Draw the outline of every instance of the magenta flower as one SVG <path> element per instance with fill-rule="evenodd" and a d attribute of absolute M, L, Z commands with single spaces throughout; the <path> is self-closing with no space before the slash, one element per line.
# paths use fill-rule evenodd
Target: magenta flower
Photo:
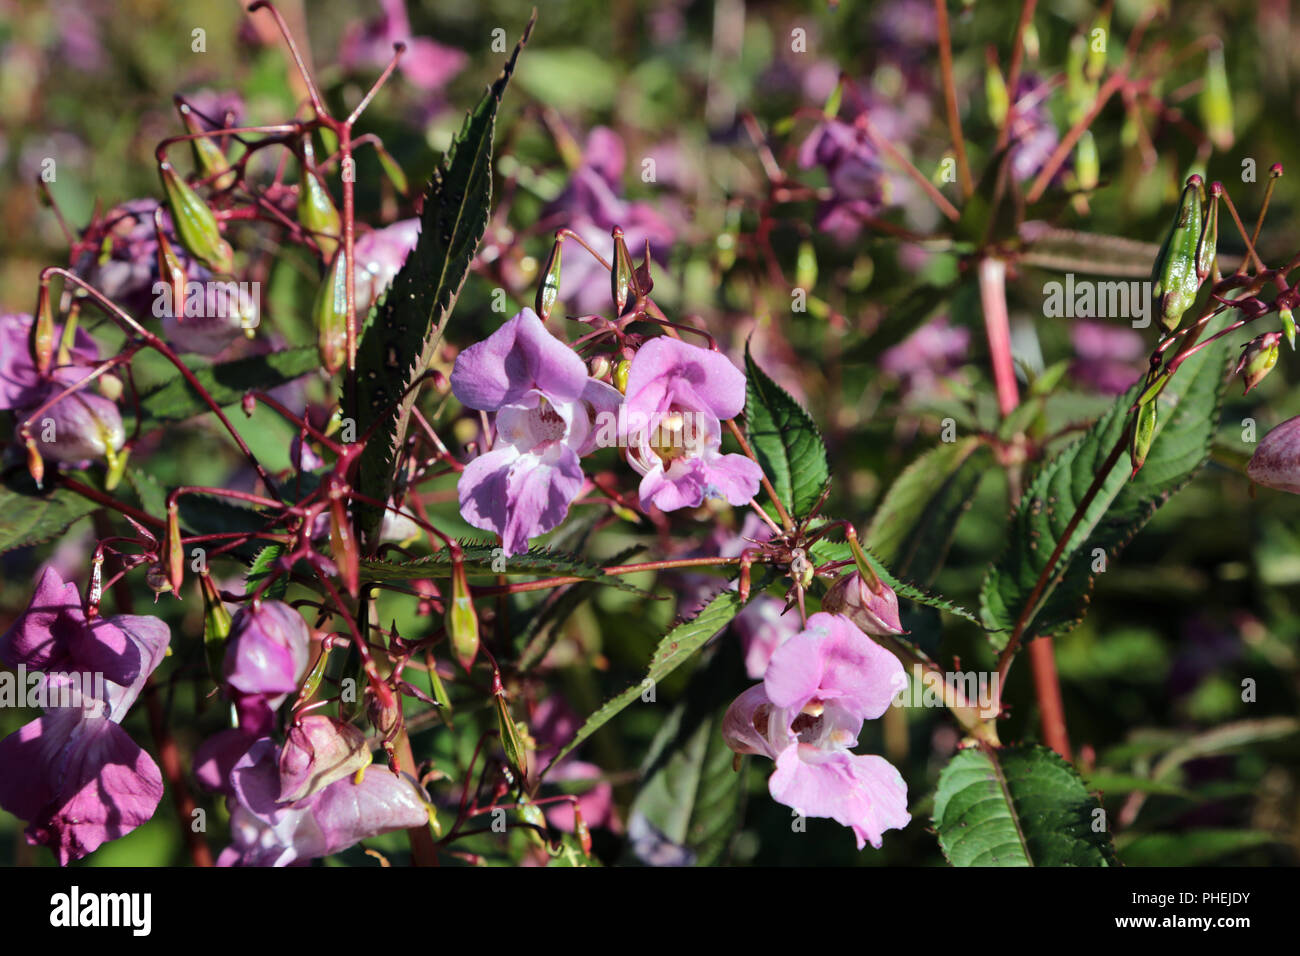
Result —
<path fill-rule="evenodd" d="M 33 321 L 31 314 L 2 314 L 0 318 L 0 409 L 28 409 L 39 405 L 47 395 L 48 382 L 40 376 L 30 354 L 28 341 Z M 95 342 L 83 328 L 77 327 L 70 360 L 80 363 L 92 363 L 98 360 L 98 348 Z"/>
<path fill-rule="evenodd" d="M 390 831 L 428 825 L 428 797 L 412 777 L 405 774 L 397 775 L 382 767 L 369 768 L 358 783 L 353 773 L 322 783 L 329 775 L 317 779 L 317 787 L 296 800 L 281 803 L 281 793 L 295 789 L 285 781 L 315 780 L 314 767 L 298 766 L 289 777 L 282 777 L 276 743 L 265 737 L 254 744 L 235 765 L 230 780 L 233 796 L 230 800 L 232 844 L 219 855 L 218 866 L 286 866 L 339 852 L 358 842 Z M 318 736 L 316 742 L 322 753 L 334 753 L 338 748 L 324 746 Z"/>
<path fill-rule="evenodd" d="M 745 376 L 722 354 L 662 336 L 645 343 L 635 355 L 628 374 L 626 408 L 628 461 L 642 477 L 639 490 L 642 507 L 656 506 L 665 511 L 697 507 L 707 498 L 723 498 L 733 505 L 745 504 L 758 492 L 762 471 L 756 463 L 741 454 L 724 454 L 720 451 L 722 420 L 734 418 L 745 407 Z"/>
<path fill-rule="evenodd" d="M 724 717 L 723 734 L 728 746 L 738 753 L 765 755 L 777 763 L 768 785 L 772 797 L 804 816 L 827 817 L 853 829 L 859 850 L 869 841 L 879 849 L 884 830 L 904 827 L 911 819 L 906 809 L 906 785 L 898 771 L 881 756 L 852 754 L 864 720 L 880 717 L 907 682 L 903 668 L 894 656 L 870 640 L 845 617 L 820 612 L 809 617 L 807 627 L 774 651 L 763 681 L 736 698 Z"/>
<path fill-rule="evenodd" d="M 384 228 L 370 231 L 358 237 L 354 246 L 355 278 L 354 283 L 358 314 L 364 314 L 378 300 L 391 284 L 409 254 L 416 244 L 420 230 L 419 219 L 412 218 L 396 222 Z"/>
<path fill-rule="evenodd" d="M 887 584 L 879 582 L 879 592 L 872 589 L 856 570 L 839 579 L 822 600 L 823 609 L 834 614 L 841 614 L 847 617 L 864 633 L 873 636 L 888 636 L 906 633 L 901 624 L 897 595 Z"/>
<path fill-rule="evenodd" d="M 460 513 L 471 525 L 500 534 L 507 554 L 526 552 L 528 539 L 558 526 L 584 482 L 578 457 L 594 447 L 591 416 L 595 410 L 610 412 L 622 401 L 616 389 L 589 377 L 585 364 L 574 351 L 547 331 L 539 317 L 527 307 L 486 339 L 459 353 L 451 377 L 452 392 L 467 407 L 496 413 L 494 447 L 468 464 L 458 482 Z"/>
<path fill-rule="evenodd" d="M 50 687 L 70 681 L 73 673 L 102 675 L 103 698 L 93 696 L 94 681 L 81 680 L 78 706 L 47 707 L 44 715 L 0 741 L 0 807 L 28 822 L 26 836 L 29 844 L 50 846 L 62 866 L 87 855 L 105 842 L 123 836 L 151 818 L 163 794 L 162 775 L 151 757 L 119 727 L 147 680 L 163 658 L 170 636 L 166 624 L 153 617 L 122 615 L 86 623 L 75 585 L 65 584 L 53 569 L 46 569 L 29 607 L 0 641 L 0 658 L 8 667 L 29 667 L 44 672 L 43 681 Z"/>
<path fill-rule="evenodd" d="M 392 59 L 394 43 L 405 42 L 406 50 L 399 62 L 399 68 L 409 81 L 422 90 L 438 90 L 462 70 L 468 57 L 464 52 L 442 45 L 427 37 L 413 37 L 404 0 L 381 0 L 382 14 L 370 23 L 350 26 L 344 35 L 339 54 L 340 62 L 345 69 L 354 70 L 359 68 L 382 69 Z"/>
<path fill-rule="evenodd" d="M 299 612 L 289 605 L 279 601 L 263 601 L 240 609 L 233 618 L 223 666 L 225 680 L 231 689 L 243 695 L 260 695 L 268 699 L 268 706 L 274 711 L 285 695 L 295 692 L 308 667 L 311 641 L 309 629 Z"/>
<path fill-rule="evenodd" d="M 1300 415 L 1286 421 L 1273 428 L 1260 442 L 1247 467 L 1247 474 L 1254 483 L 1282 491 L 1300 494 Z"/>

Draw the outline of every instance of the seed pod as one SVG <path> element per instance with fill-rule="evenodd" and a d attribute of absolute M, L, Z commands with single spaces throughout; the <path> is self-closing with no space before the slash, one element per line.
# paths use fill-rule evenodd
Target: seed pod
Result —
<path fill-rule="evenodd" d="M 1233 128 L 1233 108 L 1226 69 L 1223 47 L 1220 43 L 1208 51 L 1203 90 L 1199 99 L 1201 117 L 1207 136 L 1217 149 L 1226 151 L 1232 147 L 1235 139 Z"/>
<path fill-rule="evenodd" d="M 469 589 L 463 561 L 458 554 L 453 560 L 452 591 L 446 607 L 446 630 L 458 659 L 467 672 L 471 669 L 480 647 L 479 625 L 472 596 Z"/>
<path fill-rule="evenodd" d="M 1276 331 L 1263 334 L 1250 341 L 1244 348 L 1241 358 L 1235 371 L 1243 376 L 1244 394 L 1248 393 L 1266 377 L 1276 364 L 1279 356 L 1282 333 Z"/>
<path fill-rule="evenodd" d="M 1131 438 L 1130 449 L 1130 460 L 1132 467 L 1132 475 L 1135 476 L 1145 462 L 1155 436 L 1157 424 L 1157 402 L 1153 399 L 1143 403 L 1139 407 Z"/>
<path fill-rule="evenodd" d="M 519 734 L 518 728 L 510 712 L 508 700 L 498 672 L 494 672 L 493 688 L 497 711 L 499 729 L 504 752 L 512 770 L 516 772 L 520 781 L 527 779 L 528 767 L 527 751 Z"/>
<path fill-rule="evenodd" d="M 1205 212 L 1201 235 L 1198 246 L 1197 263 L 1197 273 L 1198 283 L 1204 281 L 1213 271 L 1217 273 L 1216 262 L 1218 223 L 1218 212 L 1219 198 L 1222 194 L 1223 188 L 1221 182 L 1215 181 L 1209 187 L 1209 201 Z"/>
<path fill-rule="evenodd" d="M 27 437 L 25 442 L 28 470 L 37 488 L 42 489 L 45 470 L 44 461 L 33 438 Z"/>
<path fill-rule="evenodd" d="M 162 547 L 162 559 L 165 566 L 167 580 L 178 597 L 183 583 L 184 571 L 184 555 L 179 522 L 178 507 L 174 501 L 167 506 L 167 522 Z"/>
<path fill-rule="evenodd" d="M 318 291 L 313 308 L 313 316 L 318 332 L 318 349 L 323 366 L 331 375 L 337 373 L 346 363 L 347 325 L 347 298 L 346 293 L 347 269 L 346 254 L 343 247 L 339 245 L 330 269 Z"/>
<path fill-rule="evenodd" d="M 233 253 L 229 244 L 221 237 L 216 218 L 211 209 L 203 200 L 176 172 L 169 162 L 163 161 L 159 165 L 160 174 L 178 236 L 188 252 L 214 272 L 228 274 L 233 270 Z"/>
<path fill-rule="evenodd" d="M 592 850 L 592 841 L 589 827 L 582 814 L 579 804 L 576 800 L 573 804 L 574 824 L 574 832 L 586 857 L 590 858 Z"/>
<path fill-rule="evenodd" d="M 1095 83 L 1101 76 L 1107 61 L 1107 41 L 1109 37 L 1111 16 L 1110 6 L 1106 4 L 1094 20 L 1088 32 L 1088 49 L 1085 66 L 1085 75 L 1088 80 Z M 1100 45 L 1095 41 L 1101 40 Z M 1097 37 L 1100 30 L 1101 36 Z"/>
<path fill-rule="evenodd" d="M 1289 344 L 1294 352 L 1295 346 L 1296 324 L 1290 307 L 1284 307 L 1279 310 L 1279 318 L 1283 326 L 1283 329 Z"/>
<path fill-rule="evenodd" d="M 1086 129 L 1080 137 L 1076 146 L 1075 161 L 1075 170 L 1079 187 L 1085 191 L 1095 189 L 1099 180 L 1099 159 L 1095 139 L 1091 131 Z"/>
<path fill-rule="evenodd" d="M 178 322 L 184 318 L 187 276 L 184 266 L 174 250 L 163 227 L 161 207 L 156 207 L 154 214 L 154 219 L 157 243 L 157 263 L 159 278 L 170 289 L 172 315 Z"/>
<path fill-rule="evenodd" d="M 382 147 L 375 144 L 375 149 L 384 172 L 398 192 L 404 196 L 409 195 L 409 183 L 406 175 L 395 159 Z"/>
<path fill-rule="evenodd" d="M 535 301 L 535 311 L 543 322 L 547 321 L 558 296 L 561 273 L 562 244 L 563 238 L 557 238 L 549 255 L 541 283 L 538 288 Z"/>
<path fill-rule="evenodd" d="M 299 185 L 297 212 L 299 221 L 312 235 L 326 261 L 331 259 L 339 245 L 338 238 L 341 234 L 341 218 L 329 194 L 315 171 L 314 151 L 309 135 L 302 140 L 300 157 L 302 169 L 301 181 Z"/>
<path fill-rule="evenodd" d="M 621 316 L 630 300 L 634 300 L 638 294 L 635 284 L 635 269 L 621 229 L 615 226 L 613 233 L 615 246 L 614 255 L 614 267 L 611 272 L 611 288 L 616 314 Z"/>
<path fill-rule="evenodd" d="M 34 363 L 39 373 L 43 374 L 49 369 L 54 351 L 54 321 L 48 284 L 42 284 L 38 296 L 37 308 L 29 338 L 29 350 Z"/>
<path fill-rule="evenodd" d="M 812 243 L 805 239 L 799 246 L 796 262 L 796 286 L 811 293 L 816 284 L 818 269 L 816 254 Z"/>
<path fill-rule="evenodd" d="M 344 496 L 336 483 L 331 478 L 330 503 L 330 528 L 331 552 L 345 586 L 350 594 L 355 598 L 359 592 L 359 551 L 349 518 L 344 503 Z"/>
<path fill-rule="evenodd" d="M 218 191 L 230 188 L 235 182 L 235 172 L 231 167 L 228 159 L 213 137 L 204 135 L 190 140 L 196 165 L 204 179 L 215 176 L 211 186 Z M 175 101 L 183 124 L 188 134 L 196 134 L 205 132 L 192 108 L 179 97 Z"/>
<path fill-rule="evenodd" d="M 1201 176 L 1193 174 L 1188 180 L 1181 197 L 1178 212 L 1154 264 L 1152 275 L 1153 297 L 1159 304 L 1160 322 L 1171 333 L 1178 327 L 1182 315 L 1194 303 L 1200 283 L 1197 274 L 1197 251 L 1202 229 Z"/>

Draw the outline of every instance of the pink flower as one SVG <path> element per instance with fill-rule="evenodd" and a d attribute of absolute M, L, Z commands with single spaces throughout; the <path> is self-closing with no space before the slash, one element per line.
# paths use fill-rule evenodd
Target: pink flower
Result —
<path fill-rule="evenodd" d="M 384 228 L 370 231 L 357 238 L 354 248 L 355 276 L 355 291 L 358 314 L 363 314 L 381 297 L 391 284 L 417 242 L 420 230 L 420 220 L 413 218 L 395 222 Z"/>
<path fill-rule="evenodd" d="M 724 717 L 723 736 L 733 751 L 770 757 L 777 765 L 768 785 L 772 797 L 804 816 L 827 817 L 853 829 L 859 850 L 869 841 L 879 849 L 884 830 L 903 827 L 911 820 L 906 808 L 906 785 L 898 771 L 880 756 L 851 754 L 865 720 L 880 717 L 907 682 L 903 668 L 894 656 L 870 640 L 845 617 L 822 612 L 809 617 L 808 626 L 774 651 L 763 681 L 736 698 Z"/>
<path fill-rule="evenodd" d="M 906 632 L 901 625 L 897 594 L 887 585 L 879 581 L 879 592 L 869 587 L 857 570 L 839 579 L 822 600 L 822 608 L 830 613 L 846 615 L 862 632 L 872 636 L 900 635 Z"/>
<path fill-rule="evenodd" d="M 83 679 L 77 706 L 47 707 L 44 715 L 0 741 L 0 807 L 29 823 L 25 833 L 30 844 L 50 846 L 62 866 L 87 855 L 105 842 L 122 837 L 151 818 L 164 792 L 158 765 L 119 726 L 164 655 L 170 636 L 166 624 L 153 617 L 122 615 L 87 623 L 74 585 L 64 583 L 54 569 L 45 570 L 29 608 L 0 640 L 0 659 L 9 667 L 25 666 L 44 671 L 43 681 L 49 689 L 68 681 L 72 672 L 103 675 L 103 698 L 98 698 Z"/>
<path fill-rule="evenodd" d="M 722 421 L 737 416 L 745 404 L 745 377 L 724 355 L 663 336 L 645 343 L 634 356 L 628 376 L 626 407 L 628 461 L 642 477 L 639 490 L 642 507 L 656 506 L 665 511 L 697 507 L 707 498 L 723 498 L 733 505 L 745 504 L 758 492 L 762 470 L 745 455 L 721 453 Z"/>
<path fill-rule="evenodd" d="M 407 48 L 399 63 L 399 69 L 412 84 L 425 91 L 440 89 L 462 70 L 468 58 L 464 52 L 438 43 L 429 38 L 412 36 L 405 0 L 381 0 L 382 14 L 370 23 L 350 26 L 343 37 L 339 54 L 340 63 L 347 71 L 362 68 L 383 69 L 392 58 L 394 43 L 403 42 Z"/>
<path fill-rule="evenodd" d="M 594 410 L 612 411 L 622 400 L 616 389 L 589 377 L 584 362 L 572 349 L 549 333 L 532 309 L 525 309 L 484 340 L 459 354 L 450 379 L 454 395 L 467 407 L 496 413 L 494 448 L 471 461 L 462 473 L 457 487 L 461 514 L 470 525 L 500 534 L 507 554 L 526 552 L 529 538 L 558 527 L 584 481 L 578 457 L 595 446 L 590 421 Z"/>
<path fill-rule="evenodd" d="M 33 318 L 30 314 L 2 314 L 0 318 L 0 409 L 19 409 L 35 407 L 47 396 L 47 382 L 41 378 L 32 359 L 28 344 Z M 71 354 L 74 361 L 88 363 L 97 361 L 99 352 L 96 343 L 83 328 L 77 327 Z"/>
<path fill-rule="evenodd" d="M 1251 481 L 1263 486 L 1291 493 L 1300 493 L 1300 415 L 1282 423 L 1271 430 L 1259 444 L 1247 467 L 1247 473 Z"/>

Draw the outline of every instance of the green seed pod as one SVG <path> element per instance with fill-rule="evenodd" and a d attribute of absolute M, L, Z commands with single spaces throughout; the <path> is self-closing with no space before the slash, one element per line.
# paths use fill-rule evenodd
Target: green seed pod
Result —
<path fill-rule="evenodd" d="M 1197 273 L 1198 283 L 1203 281 L 1213 272 L 1217 275 L 1217 265 L 1216 261 L 1218 226 L 1218 211 L 1219 199 L 1223 191 L 1221 183 L 1214 181 L 1209 188 L 1209 201 L 1205 212 L 1201 235 L 1198 246 L 1197 265 Z"/>
<path fill-rule="evenodd" d="M 184 318 L 187 278 L 186 271 L 180 259 L 175 252 L 162 224 L 162 211 L 160 207 L 155 209 L 154 217 L 157 243 L 157 265 L 159 277 L 166 285 L 170 291 L 172 316 L 180 320 Z"/>
<path fill-rule="evenodd" d="M 1225 151 L 1231 148 L 1235 140 L 1233 125 L 1233 110 L 1222 43 L 1210 49 L 1208 54 L 1203 89 L 1199 98 L 1200 115 L 1207 135 L 1217 149 Z"/>
<path fill-rule="evenodd" d="M 480 646 L 479 625 L 463 562 L 457 558 L 453 562 L 452 591 L 446 606 L 445 627 L 456 656 L 467 672 L 472 668 Z"/>
<path fill-rule="evenodd" d="M 347 301 L 346 294 L 347 264 L 345 250 L 340 246 L 337 250 L 331 267 L 318 291 L 313 308 L 313 316 L 318 333 L 318 348 L 323 366 L 331 375 L 337 373 L 346 362 L 347 324 Z"/>
<path fill-rule="evenodd" d="M 818 265 L 815 250 L 811 241 L 805 240 L 799 244 L 796 263 L 796 286 L 810 292 L 815 287 L 818 274 Z"/>
<path fill-rule="evenodd" d="M 1284 307 L 1279 310 L 1279 315 L 1288 343 L 1294 352 L 1295 346 L 1296 324 L 1292 312 L 1290 308 Z"/>
<path fill-rule="evenodd" d="M 1161 323 L 1170 333 L 1177 328 L 1184 312 L 1194 303 L 1200 283 L 1197 273 L 1197 251 L 1202 229 L 1202 182 L 1199 176 L 1193 175 L 1188 180 L 1181 197 L 1178 212 L 1155 262 L 1152 273 L 1153 297 L 1159 304 L 1159 315 Z"/>
<path fill-rule="evenodd" d="M 1132 467 L 1132 474 L 1135 476 L 1145 462 L 1156 433 L 1157 421 L 1157 404 L 1154 399 L 1144 403 L 1139 406 L 1130 444 L 1130 460 Z"/>
<path fill-rule="evenodd" d="M 204 179 L 216 176 L 212 181 L 212 187 L 219 191 L 230 188 L 236 182 L 236 175 L 229 162 L 228 158 L 211 136 L 202 136 L 190 140 L 196 166 Z M 177 109 L 187 133 L 196 134 L 205 132 L 191 106 L 178 97 L 176 101 Z"/>
<path fill-rule="evenodd" d="M 302 140 L 300 157 L 302 172 L 298 196 L 297 212 L 299 221 L 313 236 L 325 260 L 331 259 L 339 244 L 338 238 L 341 234 L 341 218 L 327 190 L 316 173 L 313 148 L 309 135 Z"/>
<path fill-rule="evenodd" d="M 1099 180 L 1099 159 L 1095 139 L 1091 130 L 1085 130 L 1077 142 L 1075 157 L 1075 170 L 1079 186 L 1082 190 L 1091 190 L 1095 188 Z"/>
<path fill-rule="evenodd" d="M 613 383 L 620 393 L 626 393 L 626 391 L 631 362 L 623 359 L 614 366 L 613 375 Z"/>
<path fill-rule="evenodd" d="M 547 261 L 542 281 L 537 290 L 535 301 L 535 311 L 544 322 L 548 320 L 558 296 L 561 274 L 562 248 L 563 239 L 557 239 L 553 246 Z"/>
<path fill-rule="evenodd" d="M 636 282 L 634 266 L 621 229 L 616 226 L 613 231 L 615 247 L 614 258 L 614 267 L 611 273 L 611 288 L 616 314 L 622 316 L 629 302 L 639 297 L 640 292 Z"/>
<path fill-rule="evenodd" d="M 1093 22 L 1088 32 L 1087 42 L 1088 48 L 1084 72 L 1088 80 L 1095 83 L 1100 77 L 1106 64 L 1111 15 L 1109 6 L 1106 6 Z"/>
<path fill-rule="evenodd" d="M 986 63 L 985 82 L 985 93 L 988 113 L 991 121 L 996 127 L 1001 128 L 1006 120 L 1010 105 L 1009 96 L 1005 80 L 997 63 L 995 55 L 991 51 Z"/>
<path fill-rule="evenodd" d="M 494 676 L 494 690 L 500 735 L 505 755 L 513 771 L 517 773 L 520 781 L 526 780 L 528 771 L 528 759 L 527 750 L 519 732 L 518 727 L 510 712 L 509 703 L 498 672 Z"/>
<path fill-rule="evenodd" d="M 232 617 L 220 598 L 217 588 L 209 575 L 205 573 L 199 578 L 204 602 L 204 627 L 203 638 L 205 655 L 211 677 L 219 683 L 222 678 L 222 670 L 226 641 L 231 630 Z"/>
<path fill-rule="evenodd" d="M 231 273 L 233 268 L 233 253 L 229 244 L 221 237 L 216 218 L 209 206 L 176 172 L 169 162 L 164 161 L 158 166 L 178 237 L 188 252 L 214 272 L 225 274 Z"/>

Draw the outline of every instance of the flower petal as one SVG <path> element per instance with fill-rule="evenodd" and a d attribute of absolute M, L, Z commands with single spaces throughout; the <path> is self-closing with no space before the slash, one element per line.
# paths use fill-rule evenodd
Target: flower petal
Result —
<path fill-rule="evenodd" d="M 829 818 L 853 829 L 859 850 L 867 842 L 880 849 L 884 830 L 906 827 L 908 822 L 906 785 L 896 768 L 883 758 L 875 755 L 857 755 L 842 751 L 826 751 L 805 744 L 787 749 L 778 756 L 776 769 L 769 780 L 769 791 L 773 798 L 804 816 Z"/>
<path fill-rule="evenodd" d="M 587 369 L 581 358 L 566 344 L 547 331 L 541 320 L 531 309 L 526 308 L 484 340 L 466 349 L 457 357 L 451 377 L 452 391 L 465 406 L 490 412 L 508 404 L 530 404 L 523 401 L 534 388 L 554 402 L 571 402 L 580 398 L 588 378 Z"/>

